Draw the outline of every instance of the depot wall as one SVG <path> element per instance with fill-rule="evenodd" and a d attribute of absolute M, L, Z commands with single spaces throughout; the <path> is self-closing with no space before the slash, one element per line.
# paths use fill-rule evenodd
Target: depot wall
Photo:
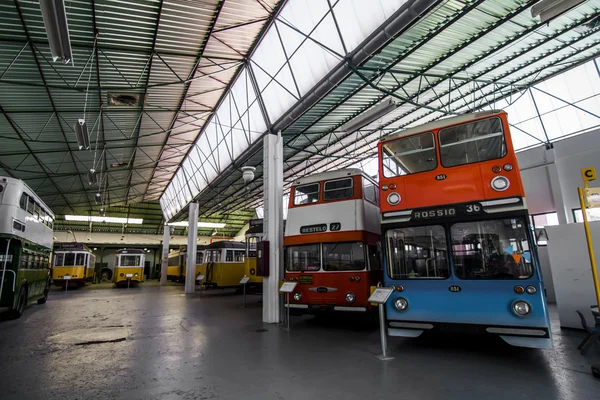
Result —
<path fill-rule="evenodd" d="M 557 211 L 552 193 L 552 181 L 549 169 L 552 162 L 556 167 L 559 179 L 560 191 L 565 205 L 567 221 L 570 223 L 574 222 L 572 210 L 580 207 L 577 191 L 577 187 L 583 185 L 580 172 L 582 168 L 593 166 L 600 170 L 600 128 L 587 133 L 558 141 L 554 143 L 554 162 L 550 157 L 544 146 L 528 149 L 517 154 L 530 214 L 537 214 Z M 591 186 L 600 186 L 600 182 L 593 182 Z"/>

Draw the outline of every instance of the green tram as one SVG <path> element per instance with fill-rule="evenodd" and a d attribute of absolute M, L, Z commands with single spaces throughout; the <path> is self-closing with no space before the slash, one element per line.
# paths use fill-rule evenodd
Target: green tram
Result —
<path fill-rule="evenodd" d="M 19 318 L 23 313 L 27 305 L 33 303 L 44 304 L 47 300 L 50 284 L 50 264 L 53 242 L 53 231 L 54 215 L 44 203 L 23 181 L 13 178 L 0 176 L 0 313 L 8 312 L 12 318 Z"/>

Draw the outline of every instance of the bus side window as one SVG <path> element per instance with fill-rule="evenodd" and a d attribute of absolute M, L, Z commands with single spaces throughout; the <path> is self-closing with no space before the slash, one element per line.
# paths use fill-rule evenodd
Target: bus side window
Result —
<path fill-rule="evenodd" d="M 27 210 L 28 195 L 26 193 L 22 193 L 22 195 L 20 199 L 20 208 L 24 210 Z"/>
<path fill-rule="evenodd" d="M 34 198 L 32 198 L 28 196 L 27 203 L 27 212 L 33 215 L 34 213 L 34 207 L 35 203 L 33 199 Z"/>
<path fill-rule="evenodd" d="M 21 264 L 20 269 L 27 269 L 28 267 L 28 265 L 29 255 L 24 253 L 21 258 Z"/>
<path fill-rule="evenodd" d="M 39 222 L 40 216 L 40 208 L 38 204 L 36 203 L 34 203 L 34 212 L 33 214 Z"/>
<path fill-rule="evenodd" d="M 377 192 L 378 192 L 377 188 L 375 184 L 369 180 L 363 177 L 363 195 L 364 199 L 370 202 L 377 204 Z"/>
<path fill-rule="evenodd" d="M 379 249 L 378 251 L 378 246 L 374 245 L 368 245 L 368 253 L 370 269 L 372 271 L 377 271 L 381 270 L 381 262 L 380 257 L 381 255 Z"/>

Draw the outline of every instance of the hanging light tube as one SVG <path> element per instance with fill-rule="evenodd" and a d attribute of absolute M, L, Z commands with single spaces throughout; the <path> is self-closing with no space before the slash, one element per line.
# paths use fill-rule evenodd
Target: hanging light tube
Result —
<path fill-rule="evenodd" d="M 79 150 L 85 149 L 86 151 L 90 147 L 88 131 L 86 123 L 84 119 L 79 119 L 75 125 L 75 132 Z"/>
<path fill-rule="evenodd" d="M 376 105 L 354 118 L 344 124 L 337 129 L 337 131 L 341 131 L 349 133 L 356 131 L 373 122 L 387 114 L 399 106 L 391 99 L 388 100 Z"/>
<path fill-rule="evenodd" d="M 74 215 L 65 215 L 65 220 L 69 221 L 88 222 L 110 223 L 131 224 L 143 224 L 143 219 L 139 218 L 124 218 L 118 217 L 96 216 Z"/>
<path fill-rule="evenodd" d="M 539 16 L 542 24 L 568 11 L 573 8 L 587 0 L 542 0 L 532 6 L 531 10 L 531 14 L 533 18 Z"/>
<path fill-rule="evenodd" d="M 72 60 L 72 53 L 67 18 L 64 2 L 64 0 L 40 0 L 40 7 L 49 43 L 53 61 L 55 62 L 60 58 L 65 65 Z"/>
<path fill-rule="evenodd" d="M 218 223 L 208 222 L 198 221 L 198 228 L 223 228 L 227 225 L 224 223 Z M 188 227 L 189 223 L 188 221 L 181 221 L 177 222 L 169 223 L 168 226 L 179 227 Z"/>

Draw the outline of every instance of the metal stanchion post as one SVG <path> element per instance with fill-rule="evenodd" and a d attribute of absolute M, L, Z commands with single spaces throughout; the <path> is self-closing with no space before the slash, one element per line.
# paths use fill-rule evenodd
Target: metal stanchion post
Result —
<path fill-rule="evenodd" d="M 127 278 L 127 288 L 129 289 L 130 282 L 130 278 Z"/>
<path fill-rule="evenodd" d="M 384 308 L 386 303 L 378 304 L 379 313 L 380 327 L 380 334 L 382 354 L 377 357 L 381 360 L 390 360 L 394 358 L 387 355 L 387 340 L 385 322 L 385 312 Z"/>
<path fill-rule="evenodd" d="M 289 332 L 290 328 L 290 305 L 289 292 L 287 292 L 286 295 L 286 302 L 287 306 L 286 317 L 287 329 Z"/>
<path fill-rule="evenodd" d="M 245 309 L 246 305 L 246 283 L 244 283 L 243 286 L 243 306 Z"/>

